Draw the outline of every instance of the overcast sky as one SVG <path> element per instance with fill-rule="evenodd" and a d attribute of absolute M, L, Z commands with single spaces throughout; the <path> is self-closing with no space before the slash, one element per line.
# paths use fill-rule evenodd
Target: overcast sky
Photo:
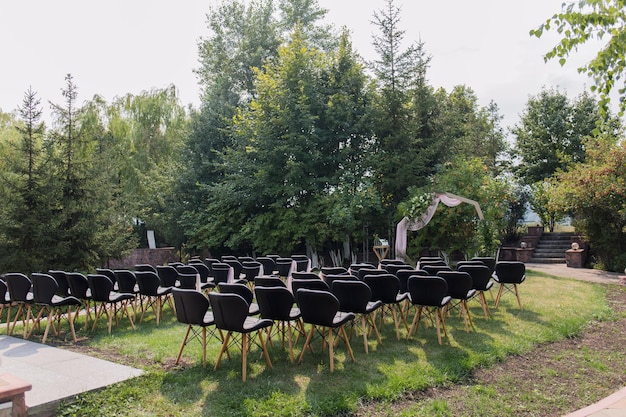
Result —
<path fill-rule="evenodd" d="M 110 102 L 116 97 L 175 84 L 182 104 L 199 104 L 199 89 L 193 69 L 198 67 L 197 41 L 208 34 L 206 16 L 209 6 L 218 4 L 219 0 L 0 0 L 0 38 L 2 42 L 2 64 L 0 68 L 0 110 L 14 111 L 21 104 L 25 92 L 31 87 L 42 101 L 45 113 L 50 114 L 48 102 L 61 103 L 65 74 L 71 73 L 79 90 L 79 101 L 85 101 L 97 93 Z M 529 31 L 560 10 L 563 0 L 456 0 L 442 1 L 424 0 L 399 0 L 394 3 L 402 8 L 401 26 L 406 30 L 405 40 L 408 44 L 421 39 L 432 59 L 428 77 L 431 86 L 449 89 L 463 83 L 476 92 L 482 106 L 494 100 L 504 118 L 503 127 L 517 124 L 529 96 L 538 94 L 543 87 L 558 87 L 573 99 L 592 83 L 586 76 L 577 73 L 576 68 L 591 56 L 589 50 L 576 56 L 563 68 L 556 62 L 544 63 L 542 55 L 556 43 L 557 34 L 549 34 L 540 39 L 529 37 Z M 371 23 L 373 13 L 385 7 L 385 0 L 319 0 L 320 5 L 329 10 L 327 21 L 339 27 L 346 26 L 351 30 L 354 47 L 367 60 L 376 58 L 371 45 L 372 36 L 377 30 Z"/>

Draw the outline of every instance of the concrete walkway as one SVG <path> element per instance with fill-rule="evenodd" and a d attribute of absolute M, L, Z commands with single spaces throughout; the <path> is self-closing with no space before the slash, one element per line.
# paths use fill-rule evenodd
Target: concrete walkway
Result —
<path fill-rule="evenodd" d="M 45 416 L 52 413 L 62 399 L 68 398 L 83 392 L 97 389 L 141 375 L 141 370 L 95 358 L 14 337 L 0 336 L 0 372 L 8 373 L 32 384 L 32 390 L 25 392 L 26 403 L 29 408 L 29 415 Z"/>
<path fill-rule="evenodd" d="M 529 263 L 525 265 L 527 270 L 542 272 L 555 276 L 571 278 L 598 283 L 618 285 L 620 281 L 619 277 L 625 275 L 616 273 L 582 268 L 569 268 L 564 264 L 541 264 Z M 626 417 L 626 386 L 613 394 L 594 404 L 569 414 L 564 417 Z"/>

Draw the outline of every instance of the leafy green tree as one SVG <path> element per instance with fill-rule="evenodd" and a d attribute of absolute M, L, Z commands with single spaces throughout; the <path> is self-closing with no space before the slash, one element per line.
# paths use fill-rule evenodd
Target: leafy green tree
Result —
<path fill-rule="evenodd" d="M 531 207 L 537 215 L 538 215 L 543 226 L 550 232 L 554 231 L 556 224 L 564 218 L 564 213 L 554 208 L 550 201 L 554 186 L 552 181 L 546 180 L 535 183 L 530 186 L 529 202 Z"/>
<path fill-rule="evenodd" d="M 557 90 L 551 90 L 543 89 L 539 95 L 530 98 L 522 114 L 520 123 L 513 128 L 512 132 L 516 140 L 516 148 L 519 159 L 517 173 L 523 184 L 532 184 L 550 177 L 559 170 L 567 171 L 569 164 L 585 161 L 584 137 L 593 136 L 596 128 L 596 121 L 600 120 L 598 108 L 594 99 L 587 94 L 583 94 L 574 101 L 569 100 L 565 94 Z"/>
<path fill-rule="evenodd" d="M 575 165 L 567 172 L 557 174 L 550 196 L 551 203 L 554 207 L 571 214 L 577 230 L 583 234 L 590 244 L 596 256 L 597 266 L 619 271 L 626 267 L 626 236 L 626 143 L 614 144 L 614 138 L 603 138 L 603 140 L 590 141 L 586 147 L 587 156 L 586 161 Z"/>
<path fill-rule="evenodd" d="M 545 54 L 545 61 L 558 58 L 561 65 L 565 65 L 571 53 L 577 51 L 580 46 L 594 39 L 605 42 L 592 60 L 578 69 L 580 73 L 585 73 L 594 80 L 595 84 L 590 90 L 599 92 L 600 96 L 599 104 L 604 114 L 609 114 L 610 95 L 614 88 L 618 87 L 620 116 L 624 114 L 626 107 L 626 82 L 623 77 L 626 70 L 626 60 L 624 52 L 626 48 L 626 2 L 622 0 L 579 0 L 575 2 L 563 3 L 562 11 L 553 15 L 536 29 L 530 31 L 531 35 L 540 38 L 544 32 L 554 29 L 563 37 L 552 49 Z"/>

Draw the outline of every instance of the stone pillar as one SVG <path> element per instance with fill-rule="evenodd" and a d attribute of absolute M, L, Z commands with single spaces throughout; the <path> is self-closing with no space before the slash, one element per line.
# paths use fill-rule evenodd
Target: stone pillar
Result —
<path fill-rule="evenodd" d="M 531 262 L 532 257 L 534 250 L 533 248 L 519 248 L 516 250 L 517 260 L 517 261 L 525 263 L 527 263 Z"/>
<path fill-rule="evenodd" d="M 584 249 L 567 249 L 566 252 L 566 263 L 567 267 L 578 268 L 582 268 L 584 264 Z"/>

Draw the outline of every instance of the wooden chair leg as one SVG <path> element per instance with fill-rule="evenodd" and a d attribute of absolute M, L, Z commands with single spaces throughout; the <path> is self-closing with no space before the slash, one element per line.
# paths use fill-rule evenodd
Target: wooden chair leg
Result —
<path fill-rule="evenodd" d="M 186 345 L 190 331 L 192 326 L 190 325 L 189 325 L 186 332 L 182 343 L 175 363 L 177 366 L 179 362 L 182 355 L 183 350 Z"/>

